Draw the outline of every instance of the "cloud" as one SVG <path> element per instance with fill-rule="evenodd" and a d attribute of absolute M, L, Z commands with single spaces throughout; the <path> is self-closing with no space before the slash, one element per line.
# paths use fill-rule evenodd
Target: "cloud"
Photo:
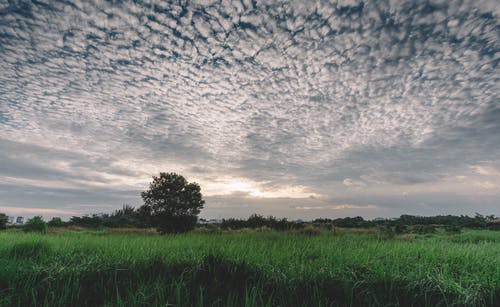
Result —
<path fill-rule="evenodd" d="M 9 215 L 27 215 L 31 216 L 36 215 L 45 215 L 50 216 L 59 215 L 67 216 L 79 214 L 75 211 L 71 211 L 58 209 L 48 208 L 28 208 L 18 207 L 0 206 L 0 210 L 5 213 Z"/>
<path fill-rule="evenodd" d="M 366 186 L 366 184 L 362 181 L 355 180 L 348 178 L 347 178 L 343 180 L 343 185 L 347 187 L 357 188 L 361 188 Z"/>
<path fill-rule="evenodd" d="M 475 165 L 471 166 L 471 169 L 476 173 L 485 176 L 500 176 L 500 168 L 499 168 L 492 165 L 485 164 L 481 165 Z"/>
<path fill-rule="evenodd" d="M 300 206 L 294 207 L 295 209 L 300 210 L 335 210 L 354 209 L 375 209 L 379 208 L 378 206 L 374 205 L 359 205 L 345 204 L 341 204 L 339 205 L 319 206 Z"/>
<path fill-rule="evenodd" d="M 161 171 L 176 171 L 201 184 L 208 195 L 243 193 L 267 204 L 268 198 L 349 198 L 350 203 L 361 203 L 360 194 L 387 195 L 409 186 L 454 185 L 446 191 L 464 189 L 471 195 L 476 189 L 446 179 L 458 176 L 495 176 L 498 166 L 481 163 L 500 155 L 499 56 L 499 6 L 491 1 L 467 1 L 441 3 L 414 1 L 339 1 L 309 4 L 285 1 L 261 2 L 214 2 L 124 1 L 120 3 L 84 1 L 37 3 L 0 3 L 0 184 L 0 201 L 21 203 L 8 195 L 23 188 L 55 194 L 42 200 L 54 207 L 81 203 L 82 193 L 88 193 L 85 203 L 140 202 L 139 191 L 147 186 L 150 176 Z M 23 193 L 22 200 L 35 205 L 36 198 Z M 418 203 L 404 203 L 401 207 L 409 210 Z M 421 202 L 432 203 L 432 192 Z M 265 211 L 271 209 L 252 203 Z"/>

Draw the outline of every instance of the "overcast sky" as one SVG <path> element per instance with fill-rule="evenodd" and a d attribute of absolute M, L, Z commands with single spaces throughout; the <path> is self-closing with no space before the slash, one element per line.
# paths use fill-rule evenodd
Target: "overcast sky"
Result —
<path fill-rule="evenodd" d="M 160 171 L 177 172 L 200 184 L 206 203 L 202 218 L 245 217 L 253 213 L 304 219 L 361 215 L 368 218 L 398 216 L 403 213 L 424 215 L 481 213 L 500 215 L 500 0 L 448 1 L 197 1 L 182 5 L 161 1 L 0 1 L 0 212 L 15 215 L 69 216 L 88 213 L 109 212 L 125 204 L 142 205 L 140 193 Z"/>

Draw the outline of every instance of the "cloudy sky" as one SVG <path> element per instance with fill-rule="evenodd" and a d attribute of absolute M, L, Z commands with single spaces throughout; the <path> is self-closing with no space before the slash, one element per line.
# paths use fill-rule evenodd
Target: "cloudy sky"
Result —
<path fill-rule="evenodd" d="M 207 203 L 201 215 L 206 218 L 245 217 L 254 212 L 303 219 L 360 215 L 368 218 L 418 214 L 500 214 L 500 0 L 428 1 L 192 1 L 56 1 L 48 0 L 28 1 L 0 0 L 0 211 L 15 215 L 65 216 L 111 211 L 125 204 L 141 205 L 140 191 L 145 189 L 153 174 L 175 171 L 200 184 Z"/>

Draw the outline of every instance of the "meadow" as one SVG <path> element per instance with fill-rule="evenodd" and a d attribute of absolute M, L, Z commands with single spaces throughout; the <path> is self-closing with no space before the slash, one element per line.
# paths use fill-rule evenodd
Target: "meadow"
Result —
<path fill-rule="evenodd" d="M 500 306 L 500 231 L 467 230 L 459 234 L 409 235 L 387 236 L 375 230 L 336 228 L 332 231 L 311 232 L 303 231 L 278 232 L 269 230 L 213 231 L 201 228 L 186 234 L 159 236 L 152 231 L 134 230 L 77 230 L 51 229 L 48 234 L 32 233 L 10 230 L 0 232 L 0 306 L 439 306 Z"/>

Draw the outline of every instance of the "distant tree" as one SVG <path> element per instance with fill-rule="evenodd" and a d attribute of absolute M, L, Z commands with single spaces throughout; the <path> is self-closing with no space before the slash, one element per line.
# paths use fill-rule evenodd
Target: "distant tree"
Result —
<path fill-rule="evenodd" d="M 75 216 L 71 217 L 70 220 L 69 224 L 77 226 L 95 228 L 104 226 L 103 225 L 103 220 L 109 216 L 108 214 L 94 214 L 90 215 L 85 215 L 81 217 Z"/>
<path fill-rule="evenodd" d="M 47 224 L 48 226 L 53 227 L 63 227 L 67 224 L 59 217 L 53 217 Z"/>
<path fill-rule="evenodd" d="M 0 230 L 3 230 L 7 228 L 8 216 L 6 214 L 2 213 L 0 213 Z"/>
<path fill-rule="evenodd" d="M 197 217 L 203 207 L 204 201 L 202 197 L 200 186 L 195 183 L 188 183 L 184 177 L 175 173 L 165 173 L 161 172 L 159 177 L 153 176 L 153 180 L 150 184 L 149 189 L 141 193 L 141 195 L 144 201 L 144 205 L 138 210 L 143 217 L 151 220 L 153 226 L 156 227 L 159 233 L 177 233 L 189 231 L 195 227 L 197 221 Z"/>
<path fill-rule="evenodd" d="M 406 225 L 400 223 L 396 224 L 396 225 L 394 229 L 395 234 L 402 234 L 406 232 L 407 232 L 407 228 L 408 228 Z"/>
<path fill-rule="evenodd" d="M 267 223 L 266 218 L 265 218 L 261 215 L 257 214 L 253 214 L 248 218 L 247 223 L 247 227 L 252 228 L 256 228 L 266 226 Z"/>
<path fill-rule="evenodd" d="M 45 233 L 47 229 L 47 225 L 41 216 L 35 216 L 27 221 L 23 226 L 23 230 L 27 232 L 40 232 Z"/>
<path fill-rule="evenodd" d="M 121 209 L 115 210 L 112 214 L 112 216 L 132 216 L 136 215 L 136 211 L 134 207 L 127 204 L 124 204 Z"/>

